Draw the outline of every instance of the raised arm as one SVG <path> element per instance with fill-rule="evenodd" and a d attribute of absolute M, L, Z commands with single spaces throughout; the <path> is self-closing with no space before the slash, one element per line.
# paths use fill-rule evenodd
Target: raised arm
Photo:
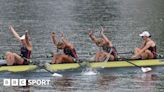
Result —
<path fill-rule="evenodd" d="M 56 35 L 55 32 L 52 32 L 51 35 L 52 42 L 56 45 L 57 45 Z"/>
<path fill-rule="evenodd" d="M 18 41 L 20 41 L 20 37 L 18 33 L 16 32 L 12 26 L 9 26 L 9 28 L 12 33 Z"/>
<path fill-rule="evenodd" d="M 96 39 L 98 39 L 94 36 L 92 31 L 91 30 L 88 34 L 91 39 L 94 43 L 96 43 Z"/>
<path fill-rule="evenodd" d="M 70 46 L 72 48 L 74 48 L 73 44 L 68 41 L 64 36 L 64 35 L 63 31 L 61 34 L 61 38 L 65 45 Z"/>
<path fill-rule="evenodd" d="M 112 42 L 105 36 L 103 27 L 101 27 L 101 29 L 100 33 L 104 40 L 108 43 L 109 43 L 109 44 L 112 48 Z"/>
<path fill-rule="evenodd" d="M 25 39 L 27 47 L 31 50 L 32 50 L 32 44 L 29 40 L 29 35 L 27 30 L 25 33 Z"/>

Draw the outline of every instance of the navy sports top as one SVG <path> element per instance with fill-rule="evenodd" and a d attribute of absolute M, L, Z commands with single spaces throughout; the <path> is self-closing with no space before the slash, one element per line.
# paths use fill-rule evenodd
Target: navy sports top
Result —
<path fill-rule="evenodd" d="M 75 49 L 64 48 L 64 54 L 65 54 L 74 58 L 78 58 L 78 57 L 76 53 Z"/>
<path fill-rule="evenodd" d="M 116 58 L 118 54 L 116 48 L 114 47 L 109 47 L 108 45 L 104 45 L 102 48 L 105 52 L 110 53 L 112 54 L 110 55 L 112 55 Z"/>
<path fill-rule="evenodd" d="M 30 59 L 31 51 L 26 48 L 25 46 L 21 46 L 20 53 L 21 51 L 20 55 L 21 53 L 21 57 L 23 57 L 27 59 Z"/>

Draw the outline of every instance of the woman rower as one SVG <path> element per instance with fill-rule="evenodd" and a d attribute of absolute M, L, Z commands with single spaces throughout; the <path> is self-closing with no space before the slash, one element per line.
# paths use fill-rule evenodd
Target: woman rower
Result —
<path fill-rule="evenodd" d="M 134 55 L 133 54 L 132 59 L 155 59 L 157 55 L 156 54 L 156 43 L 150 38 L 151 36 L 149 32 L 147 31 L 145 31 L 140 34 L 138 35 L 142 37 L 143 41 L 142 46 L 139 48 L 135 48 Z"/>
<path fill-rule="evenodd" d="M 9 28 L 12 33 L 20 43 L 21 45 L 20 51 L 20 55 L 16 54 L 17 53 L 9 52 L 10 51 L 6 52 L 5 57 L 7 64 L 8 65 L 16 65 L 14 64 L 19 65 L 25 65 L 30 63 L 30 57 L 32 49 L 32 45 L 30 41 L 28 32 L 27 31 L 24 33 L 26 34 L 21 37 L 19 35 L 14 29 L 11 25 Z"/>
<path fill-rule="evenodd" d="M 64 34 L 62 31 L 61 36 L 61 41 L 59 41 L 57 42 L 56 36 L 55 32 L 52 32 L 51 35 L 52 40 L 55 45 L 56 45 L 57 49 L 59 49 L 63 50 L 64 54 L 55 54 L 53 53 L 52 63 L 54 64 L 63 63 L 74 63 L 78 62 L 77 59 L 78 61 L 78 56 L 77 55 L 73 44 L 68 41 L 68 40 L 64 38 Z"/>
<path fill-rule="evenodd" d="M 115 48 L 114 46 L 113 48 L 113 45 L 111 41 L 104 35 L 104 29 L 101 27 L 102 31 L 101 29 L 100 33 L 102 37 L 103 38 L 97 38 L 94 36 L 92 30 L 90 33 L 89 31 L 89 36 L 92 40 L 97 46 L 102 48 L 103 50 L 104 51 L 100 51 L 96 52 L 95 61 L 111 61 L 116 60 L 118 54 Z"/>

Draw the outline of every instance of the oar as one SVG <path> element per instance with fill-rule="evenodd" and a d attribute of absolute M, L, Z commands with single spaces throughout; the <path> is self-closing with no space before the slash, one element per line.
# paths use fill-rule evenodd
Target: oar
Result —
<path fill-rule="evenodd" d="M 39 65 L 35 64 L 39 67 L 40 67 L 48 72 L 52 74 L 52 76 L 56 76 L 61 77 L 64 75 L 57 73 L 53 72 L 48 69 L 49 66 L 50 68 L 50 64 L 46 63 L 45 63 L 43 67 Z"/>
<path fill-rule="evenodd" d="M 50 63 L 48 66 L 48 63 L 46 63 L 42 66 L 37 63 L 39 62 L 36 63 L 34 62 L 30 59 L 28 59 L 24 57 L 21 58 L 25 59 L 30 61 L 29 62 L 34 64 L 40 68 L 41 68 L 52 74 L 52 76 L 55 76 L 62 77 L 63 75 L 56 73 L 53 72 L 47 69 L 49 66 L 50 68 Z"/>
<path fill-rule="evenodd" d="M 119 59 L 124 60 L 129 63 L 135 66 L 136 67 L 140 68 L 142 71 L 143 72 L 145 73 L 151 71 L 153 69 L 149 67 L 142 67 L 135 64 L 129 61 L 127 60 L 129 59 L 121 58 Z M 129 53 L 134 53 L 132 51 Z M 119 57 L 120 57 L 120 56 L 119 55 Z"/>
<path fill-rule="evenodd" d="M 150 71 L 153 70 L 149 67 L 142 67 L 135 64 L 127 60 L 124 60 L 127 62 L 135 66 L 136 67 L 140 68 L 142 71 L 143 72 L 145 73 Z"/>
<path fill-rule="evenodd" d="M 120 52 L 117 54 L 133 54 L 135 52 L 131 51 L 129 52 Z M 164 58 L 164 55 L 163 55 L 159 53 L 153 53 L 158 56 L 156 57 L 163 58 Z"/>
<path fill-rule="evenodd" d="M 131 51 L 129 52 L 120 52 L 117 54 L 133 54 L 133 52 Z"/>

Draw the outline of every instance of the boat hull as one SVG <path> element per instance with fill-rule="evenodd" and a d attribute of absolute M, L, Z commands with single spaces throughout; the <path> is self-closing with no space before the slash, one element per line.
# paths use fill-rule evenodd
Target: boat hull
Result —
<path fill-rule="evenodd" d="M 2 72 L 6 71 L 13 72 L 19 72 L 30 71 L 34 70 L 38 68 L 36 65 L 20 65 L 18 66 L 0 66 L 0 71 Z"/>
<path fill-rule="evenodd" d="M 89 67 L 94 68 L 110 68 L 125 67 L 135 67 L 135 66 L 125 61 L 113 61 L 109 62 L 95 62 L 89 63 Z M 154 59 L 150 60 L 138 60 L 128 61 L 131 62 L 139 66 L 160 66 L 164 65 L 164 59 Z M 50 65 L 50 69 L 54 71 L 69 69 L 73 69 L 81 67 L 80 66 L 80 65 L 76 63 L 72 64 L 54 64 Z"/>
<path fill-rule="evenodd" d="M 93 62 L 89 63 L 89 67 L 94 68 L 109 68 L 124 67 L 135 67 L 135 66 L 125 61 L 113 61 L 109 62 Z M 2 66 L 0 67 L 0 71 L 4 71 L 17 72 L 30 71 L 38 68 L 38 66 L 36 65 L 21 65 L 17 66 Z M 138 60 L 128 61 L 131 62 L 139 66 L 159 66 L 164 65 L 164 59 L 154 59 L 150 60 Z M 78 63 L 69 63 L 65 64 L 52 64 L 48 67 L 47 68 L 52 71 L 64 70 L 71 69 L 75 69 L 81 67 Z M 85 62 L 83 62 L 84 64 L 85 66 Z M 88 64 L 87 62 L 86 64 Z"/>

